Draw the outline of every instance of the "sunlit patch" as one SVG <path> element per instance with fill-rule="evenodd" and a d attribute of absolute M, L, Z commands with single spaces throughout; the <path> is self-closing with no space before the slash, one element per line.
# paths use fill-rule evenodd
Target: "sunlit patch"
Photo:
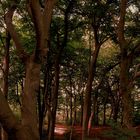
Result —
<path fill-rule="evenodd" d="M 65 128 L 57 128 L 56 126 L 55 130 L 55 134 L 56 132 L 58 135 L 62 135 L 68 130 Z"/>

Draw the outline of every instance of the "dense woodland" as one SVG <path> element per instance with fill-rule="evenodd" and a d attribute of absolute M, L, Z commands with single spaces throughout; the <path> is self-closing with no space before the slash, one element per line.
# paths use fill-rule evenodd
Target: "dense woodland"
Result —
<path fill-rule="evenodd" d="M 68 134 L 64 136 L 66 140 L 72 140 L 73 126 L 81 126 L 81 140 L 87 140 L 93 127 L 101 126 L 105 126 L 109 127 L 114 140 L 138 140 L 140 138 L 134 129 L 140 125 L 140 0 L 47 0 L 0 0 L 0 125 L 0 140 L 43 140 L 45 132 L 45 140 L 54 140 L 55 124 L 60 124 L 69 126 Z"/>

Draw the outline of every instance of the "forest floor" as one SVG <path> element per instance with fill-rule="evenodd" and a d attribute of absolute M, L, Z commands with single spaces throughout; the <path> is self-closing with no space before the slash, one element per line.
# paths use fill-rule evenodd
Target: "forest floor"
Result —
<path fill-rule="evenodd" d="M 70 140 L 70 136 L 72 133 L 72 137 L 71 140 L 82 140 L 82 130 L 81 126 L 75 126 L 72 128 L 68 126 L 60 124 L 57 124 L 55 128 L 55 140 Z M 111 128 L 112 127 L 106 126 L 98 126 L 100 127 L 95 127 L 91 129 L 90 134 L 90 136 L 86 139 L 89 140 L 117 140 L 114 138 L 112 138 L 108 135 L 104 135 L 107 133 L 105 132 L 110 132 Z M 136 130 L 138 139 L 140 140 L 139 137 L 140 139 L 140 126 L 138 126 L 134 128 Z M 46 140 L 46 137 L 45 137 L 41 140 Z"/>

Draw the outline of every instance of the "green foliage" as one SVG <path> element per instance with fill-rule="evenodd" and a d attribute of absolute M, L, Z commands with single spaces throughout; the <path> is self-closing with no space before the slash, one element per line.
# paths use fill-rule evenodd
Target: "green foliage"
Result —
<path fill-rule="evenodd" d="M 135 107 L 133 108 L 135 108 L 133 120 L 135 126 L 138 125 L 140 125 L 140 102 L 139 101 L 135 101 Z"/>
<path fill-rule="evenodd" d="M 87 79 L 88 75 L 88 62 L 90 55 L 90 50 L 86 48 L 88 48 L 88 41 L 92 42 L 94 45 L 93 35 L 93 30 L 90 25 L 95 26 L 98 31 L 97 34 L 99 42 L 102 42 L 109 38 L 111 39 L 107 43 L 102 45 L 97 61 L 97 70 L 95 80 L 93 86 L 93 94 L 98 94 L 98 98 L 99 116 L 103 109 L 103 104 L 108 103 L 110 106 L 112 98 L 107 96 L 111 94 L 117 99 L 117 94 L 119 82 L 119 65 L 114 68 L 113 65 L 119 62 L 119 51 L 117 46 L 117 37 L 115 33 L 114 27 L 116 27 L 113 17 L 117 17 L 115 18 L 118 19 L 119 9 L 118 1 L 103 0 L 99 1 L 93 0 L 59 0 L 56 9 L 54 9 L 54 13 L 51 26 L 49 55 L 48 58 L 49 75 L 48 77 L 50 94 L 53 87 L 54 73 L 54 67 L 55 57 L 61 47 L 64 47 L 61 57 L 60 68 L 60 92 L 58 100 L 58 112 L 65 108 L 66 105 L 70 106 L 70 100 L 66 101 L 66 95 L 70 98 L 70 89 L 72 86 L 73 93 L 72 97 L 74 100 L 74 95 L 76 96 L 76 100 L 77 114 L 80 114 L 81 96 L 81 91 L 78 89 L 83 89 L 86 84 Z M 32 53 L 35 47 L 36 42 L 34 26 L 30 17 L 25 9 L 26 1 L 22 0 L 13 18 L 13 22 L 15 26 L 16 30 L 19 34 L 21 39 L 22 45 L 27 53 Z M 25 75 L 25 71 L 24 66 L 18 58 L 15 50 L 11 42 L 10 55 L 9 87 L 9 94 L 8 101 L 11 105 L 14 110 L 20 97 L 21 89 L 16 90 L 17 86 L 21 87 L 20 83 L 24 80 Z M 128 40 L 132 37 L 133 44 L 131 41 L 128 47 L 129 47 L 130 54 L 133 49 L 139 41 L 140 33 L 140 23 L 139 8 L 140 3 L 132 1 L 128 3 L 131 4 L 136 8 L 135 12 L 127 10 L 125 32 L 125 36 Z M 112 130 L 105 135 L 118 139 L 116 140 L 127 139 L 131 136 L 136 136 L 137 134 L 131 130 L 125 129 L 115 123 L 111 123 Z M 0 30 L 1 38 L 5 41 L 4 33 L 5 35 L 4 22 L 4 15 L 6 11 L 10 1 L 6 1 L 2 1 L 3 5 L 0 5 Z M 134 124 L 140 124 L 140 115 L 139 109 L 134 112 Z M 0 42 L 0 62 L 2 62 L 4 54 L 3 42 Z M 86 43 L 83 42 L 85 32 L 91 32 L 92 36 L 89 40 L 84 39 Z M 42 73 L 40 81 L 42 82 L 44 78 L 44 73 Z M 137 79 L 137 86 L 140 82 L 139 78 Z M 101 86 L 97 89 L 95 89 L 97 84 Z M 139 102 L 134 107 L 140 107 Z M 66 41 L 65 37 L 66 32 L 68 33 Z M 70 119 L 68 119 L 67 124 L 70 124 Z M 65 18 L 68 18 L 67 24 Z M 135 63 L 138 64 L 140 60 Z M 87 140 L 91 140 L 88 137 Z M 67 41 L 66 44 L 63 42 Z M 112 43 L 114 41 L 116 44 Z M 100 84 L 101 80 L 103 82 Z M 138 88 L 137 92 L 140 90 Z M 68 7 L 71 5 L 71 8 Z M 71 81 L 69 80 L 71 77 Z M 43 87 L 44 85 L 40 85 Z"/>
<path fill-rule="evenodd" d="M 137 113 L 134 113 L 134 118 L 133 119 L 134 125 L 140 125 L 140 113 L 139 112 L 135 112 Z"/>
<path fill-rule="evenodd" d="M 64 140 L 69 140 L 70 138 L 71 131 L 69 130 L 65 132 L 64 135 Z"/>
<path fill-rule="evenodd" d="M 108 130 L 103 133 L 104 136 L 112 138 L 116 140 L 127 140 L 131 137 L 132 139 L 132 137 L 136 139 L 136 140 L 140 140 L 140 138 L 136 132 L 135 130 L 131 130 L 127 128 L 124 128 L 120 125 L 119 124 L 112 121 L 110 124 L 111 126 L 111 130 Z"/>
<path fill-rule="evenodd" d="M 85 140 L 101 140 L 98 138 L 85 138 Z"/>

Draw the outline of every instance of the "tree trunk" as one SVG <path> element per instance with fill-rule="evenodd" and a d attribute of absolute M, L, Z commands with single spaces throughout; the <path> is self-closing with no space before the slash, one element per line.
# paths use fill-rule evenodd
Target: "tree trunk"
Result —
<path fill-rule="evenodd" d="M 91 61 L 89 67 L 88 79 L 86 89 L 85 97 L 84 101 L 83 116 L 83 127 L 82 125 L 83 131 L 82 140 L 84 140 L 88 133 L 88 123 L 91 111 L 91 98 L 92 84 L 94 77 L 96 69 L 96 65 L 98 54 L 100 49 L 100 45 L 99 44 L 97 45 L 96 43 L 95 48 L 95 50 L 93 54 L 92 55 Z"/>
<path fill-rule="evenodd" d="M 16 118 L 13 114 L 5 98 L 2 94 L 0 90 L 0 106 L 3 106 L 0 109 L 0 122 L 2 125 L 2 126 L 6 132 L 7 132 L 9 136 L 12 136 L 12 140 L 34 140 L 30 134 L 28 132 L 16 119 Z"/>
<path fill-rule="evenodd" d="M 69 115 L 68 102 L 68 94 L 66 92 L 66 96 L 65 103 L 66 104 L 65 111 L 66 116 L 64 117 L 66 117 L 65 120 L 66 124 L 67 124 L 69 119 Z"/>
<path fill-rule="evenodd" d="M 4 93 L 6 100 L 8 96 L 8 82 L 9 68 L 9 52 L 10 42 L 11 38 L 9 33 L 10 32 L 6 31 L 6 36 L 5 51 L 4 64 L 3 63 L 4 69 L 3 68 L 4 72 L 4 78 L 3 91 L 3 95 Z"/>
<path fill-rule="evenodd" d="M 26 63 L 26 74 L 24 86 L 24 91 L 22 97 L 22 113 L 21 111 L 22 118 L 22 122 L 23 126 L 25 126 L 28 130 L 32 136 L 33 139 L 35 140 L 39 140 L 38 122 L 37 109 L 37 94 L 39 90 L 40 78 L 40 69 L 41 65 L 34 62 L 34 57 L 29 57 L 28 61 Z"/>
<path fill-rule="evenodd" d="M 120 99 L 121 101 L 120 94 L 118 95 L 117 94 L 116 92 L 115 95 L 113 95 L 113 93 L 109 92 L 112 93 L 110 94 L 111 98 L 111 111 L 109 119 L 110 121 L 112 117 L 113 121 L 117 123 L 118 116 L 120 105 Z M 113 97 L 115 96 L 117 97 Z M 118 98 L 117 95 L 118 96 L 119 96 Z M 118 88 L 118 90 L 119 90 L 119 89 Z"/>
<path fill-rule="evenodd" d="M 38 116 L 39 122 L 39 130 L 40 140 L 42 137 L 42 130 L 43 126 L 44 112 L 45 110 L 43 106 L 44 106 L 44 101 L 41 100 L 41 92 L 42 94 L 40 87 L 39 89 L 37 98 L 38 104 L 38 114 L 39 118 Z M 42 104 L 42 102 L 43 102 L 43 103 Z"/>
<path fill-rule="evenodd" d="M 55 127 L 56 115 L 57 107 L 58 97 L 59 83 L 59 78 L 60 68 L 59 64 L 60 60 L 61 52 L 59 52 L 56 57 L 55 62 L 55 82 L 54 80 L 55 84 L 54 82 L 54 88 L 52 94 L 52 109 L 51 114 L 52 112 L 52 117 L 50 121 L 49 135 L 48 138 L 50 140 L 54 140 L 54 133 Z"/>
<path fill-rule="evenodd" d="M 48 0 L 44 2 L 44 10 L 42 11 L 40 6 L 39 1 L 31 0 L 27 1 L 27 3 L 29 10 L 29 15 L 33 17 L 31 18 L 33 22 L 36 36 L 36 46 L 32 54 L 30 55 L 25 51 L 18 34 L 16 31 L 12 22 L 12 19 L 15 11 L 20 1 L 13 0 L 9 5 L 5 15 L 5 22 L 9 32 L 15 44 L 16 50 L 17 50 L 17 54 L 22 61 L 24 62 L 26 71 L 25 83 L 24 84 L 24 89 L 22 97 L 22 109 L 21 113 L 22 117 L 22 122 L 23 126 L 27 129 L 31 136 L 32 136 L 30 140 L 39 140 L 38 122 L 37 109 L 37 99 L 36 99 L 39 87 L 40 79 L 40 73 L 41 65 L 44 61 L 44 57 L 46 57 L 48 49 L 46 48 L 48 47 L 49 33 L 52 15 L 53 13 L 53 7 L 55 3 L 55 0 Z"/>
<path fill-rule="evenodd" d="M 90 135 L 90 131 L 92 127 L 92 120 L 94 122 L 94 126 L 97 122 L 97 99 L 98 97 L 96 93 L 93 99 L 93 110 L 90 116 L 88 124 L 88 135 Z"/>
<path fill-rule="evenodd" d="M 93 122 L 94 125 L 98 125 L 98 122 L 97 124 L 98 120 L 97 116 L 98 112 L 98 109 L 97 111 L 98 107 L 97 102 L 98 96 L 96 92 L 95 95 L 93 99 L 93 116 L 94 114 L 93 119 L 94 117 Z"/>
<path fill-rule="evenodd" d="M 3 76 L 4 74 L 3 89 L 3 93 L 6 99 L 8 98 L 8 89 L 9 85 L 8 81 L 9 71 L 9 53 L 10 43 L 11 37 L 8 31 L 6 31 L 6 35 L 5 48 L 5 55 L 4 59 L 3 68 L 4 73 Z M 1 128 L 2 131 L 1 132 L 2 140 L 8 140 L 8 136 L 6 132 L 2 129 Z"/>
<path fill-rule="evenodd" d="M 95 125 L 98 126 L 99 124 L 99 107 L 100 107 L 98 103 L 98 100 L 97 102 L 96 110 L 95 119 Z"/>
<path fill-rule="evenodd" d="M 103 124 L 105 127 L 106 123 L 106 103 L 104 103 L 103 112 Z"/>
<path fill-rule="evenodd" d="M 120 47 L 121 53 L 120 73 L 120 93 L 122 97 L 122 102 L 123 110 L 122 114 L 123 120 L 123 125 L 125 128 L 132 129 L 132 122 L 133 106 L 131 96 L 132 85 L 130 85 L 129 72 L 129 70 L 133 60 L 133 54 L 132 56 L 128 55 L 129 51 L 129 41 L 128 43 L 125 37 L 125 20 L 127 5 L 128 0 L 121 0 L 120 3 L 120 15 L 118 25 L 118 39 Z M 129 139 L 133 139 L 131 136 Z"/>
<path fill-rule="evenodd" d="M 127 4 L 127 0 L 121 0 L 120 7 L 120 17 L 118 25 L 118 37 L 121 51 L 121 55 L 120 72 L 120 93 L 122 97 L 123 113 L 123 123 L 124 127 L 128 128 L 132 128 L 132 113 L 133 109 L 132 109 L 131 92 L 131 88 L 129 88 L 129 69 L 132 62 L 132 57 L 131 60 L 128 56 L 128 43 L 125 39 L 124 33 L 125 19 Z"/>
<path fill-rule="evenodd" d="M 72 125 L 73 119 L 73 106 L 72 97 L 72 93 L 70 93 L 70 125 Z"/>
<path fill-rule="evenodd" d="M 77 114 L 76 103 L 77 99 L 75 94 L 74 97 L 74 115 L 73 124 L 76 125 L 77 121 Z"/>
<path fill-rule="evenodd" d="M 118 116 L 119 110 L 119 103 L 115 103 L 117 104 L 113 104 L 112 109 L 113 117 L 113 121 L 117 123 Z"/>
<path fill-rule="evenodd" d="M 128 128 L 131 128 L 132 126 L 132 122 L 133 106 L 131 96 L 131 89 L 129 87 L 129 65 L 130 65 L 128 61 L 127 56 L 125 56 L 123 55 L 121 59 L 121 64 L 120 79 L 120 90 L 122 97 L 123 113 L 123 125 Z"/>
<path fill-rule="evenodd" d="M 90 131 L 92 127 L 92 121 L 94 116 L 94 112 L 92 112 L 89 119 L 88 126 L 88 137 L 90 135 Z"/>
<path fill-rule="evenodd" d="M 83 119 L 83 92 L 82 92 L 80 97 L 80 101 L 81 111 L 81 115 L 79 116 L 81 116 L 80 120 L 80 124 L 82 127 Z"/>

